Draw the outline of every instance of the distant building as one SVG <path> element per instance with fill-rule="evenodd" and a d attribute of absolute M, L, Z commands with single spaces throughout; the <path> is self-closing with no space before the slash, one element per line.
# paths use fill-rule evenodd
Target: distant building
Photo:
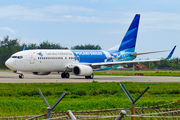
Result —
<path fill-rule="evenodd" d="M 135 69 L 144 69 L 142 70 L 150 69 L 144 65 L 135 65 Z"/>

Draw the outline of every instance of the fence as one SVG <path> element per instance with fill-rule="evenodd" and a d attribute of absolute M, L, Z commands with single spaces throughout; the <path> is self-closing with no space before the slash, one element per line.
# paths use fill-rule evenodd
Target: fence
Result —
<path fill-rule="evenodd" d="M 106 109 L 100 110 L 82 111 L 73 111 L 73 113 L 77 119 L 109 119 L 107 120 L 111 119 L 113 120 L 117 117 L 118 117 L 121 110 L 125 110 L 126 112 L 126 116 L 122 119 L 125 120 L 130 120 L 132 116 L 135 117 L 136 120 L 158 120 L 162 119 L 167 120 L 171 119 L 176 120 L 176 119 L 179 120 L 180 118 L 180 111 L 179 104 L 180 100 L 177 100 L 177 101 L 165 104 L 153 106 L 136 108 L 136 115 L 131 115 L 131 108 L 127 108 L 121 109 L 122 108 L 114 109 Z M 1 120 L 27 120 L 25 119 L 31 120 L 35 120 L 33 119 L 39 120 L 48 118 L 46 114 L 43 115 L 39 115 L 25 116 L 0 117 Z M 58 112 L 55 112 L 50 114 L 50 117 L 52 120 L 57 119 L 70 119 L 68 115 L 67 116 L 67 111 L 62 111 Z"/>
<path fill-rule="evenodd" d="M 84 111 L 73 111 L 73 113 L 76 117 L 78 119 L 106 119 L 110 120 L 109 119 L 113 120 L 117 117 L 118 117 L 121 110 L 126 110 L 127 115 L 122 119 L 124 120 L 130 120 L 132 116 L 134 116 L 136 120 L 152 120 L 165 119 L 163 120 L 170 119 L 180 119 L 180 109 L 178 108 L 136 108 L 136 114 L 138 115 L 131 115 L 131 109 L 129 108 L 125 109 L 108 109 L 102 110 Z M 42 115 L 34 116 L 25 116 L 7 117 L 1 117 L 0 119 L 7 120 L 27 120 L 25 119 L 31 120 L 35 120 L 33 119 L 39 120 L 46 119 L 46 114 Z M 62 112 L 57 112 L 51 113 L 50 117 L 52 120 L 57 119 L 65 120 L 66 119 L 70 119 L 66 111 L 60 111 Z"/>

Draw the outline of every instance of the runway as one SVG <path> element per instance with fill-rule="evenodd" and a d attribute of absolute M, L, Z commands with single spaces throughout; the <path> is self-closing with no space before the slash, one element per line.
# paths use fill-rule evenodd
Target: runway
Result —
<path fill-rule="evenodd" d="M 94 80 L 100 82 L 136 82 L 153 83 L 161 83 L 176 82 L 180 82 L 180 77 L 173 77 L 155 76 L 102 76 L 96 75 L 95 74 L 94 79 L 85 79 L 84 76 L 77 76 L 71 75 L 69 79 L 62 79 L 60 75 L 61 74 L 53 73 L 49 74 L 51 75 L 46 75 L 42 76 L 34 75 L 30 73 L 24 73 L 24 79 L 19 79 L 18 74 L 12 73 L 12 71 L 0 71 L 0 83 L 90 83 Z"/>

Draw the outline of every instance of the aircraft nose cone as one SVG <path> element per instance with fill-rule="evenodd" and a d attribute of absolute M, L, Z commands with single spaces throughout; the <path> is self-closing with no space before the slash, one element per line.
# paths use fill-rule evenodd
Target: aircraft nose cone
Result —
<path fill-rule="evenodd" d="M 6 66 L 11 69 L 13 65 L 13 63 L 9 58 L 5 63 Z"/>

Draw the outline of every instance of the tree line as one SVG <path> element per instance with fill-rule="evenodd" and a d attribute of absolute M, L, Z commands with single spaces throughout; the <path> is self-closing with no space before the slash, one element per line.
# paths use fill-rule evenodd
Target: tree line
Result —
<path fill-rule="evenodd" d="M 19 51 L 22 51 L 25 45 L 26 45 L 25 43 L 21 44 L 20 45 L 20 40 L 16 39 L 10 39 L 9 36 L 7 36 L 2 39 L 4 40 L 0 40 L 0 68 L 2 69 L 6 69 L 5 62 L 11 55 Z M 131 66 L 138 64 L 142 64 L 146 66 L 150 69 L 155 69 L 153 68 L 162 69 L 180 69 L 179 60 L 178 58 L 174 58 L 170 60 L 165 60 L 157 62 L 148 62 L 132 64 L 128 64 L 129 67 L 133 67 Z M 35 43 L 33 43 L 27 44 L 27 49 L 67 49 L 69 48 L 65 47 L 58 43 L 57 44 L 53 43 L 51 43 L 47 40 L 45 41 L 44 41 L 38 45 Z M 95 45 L 88 44 L 84 45 L 77 45 L 70 48 L 73 49 L 83 49 L 95 50 L 99 50 L 103 49 L 98 45 Z"/>

